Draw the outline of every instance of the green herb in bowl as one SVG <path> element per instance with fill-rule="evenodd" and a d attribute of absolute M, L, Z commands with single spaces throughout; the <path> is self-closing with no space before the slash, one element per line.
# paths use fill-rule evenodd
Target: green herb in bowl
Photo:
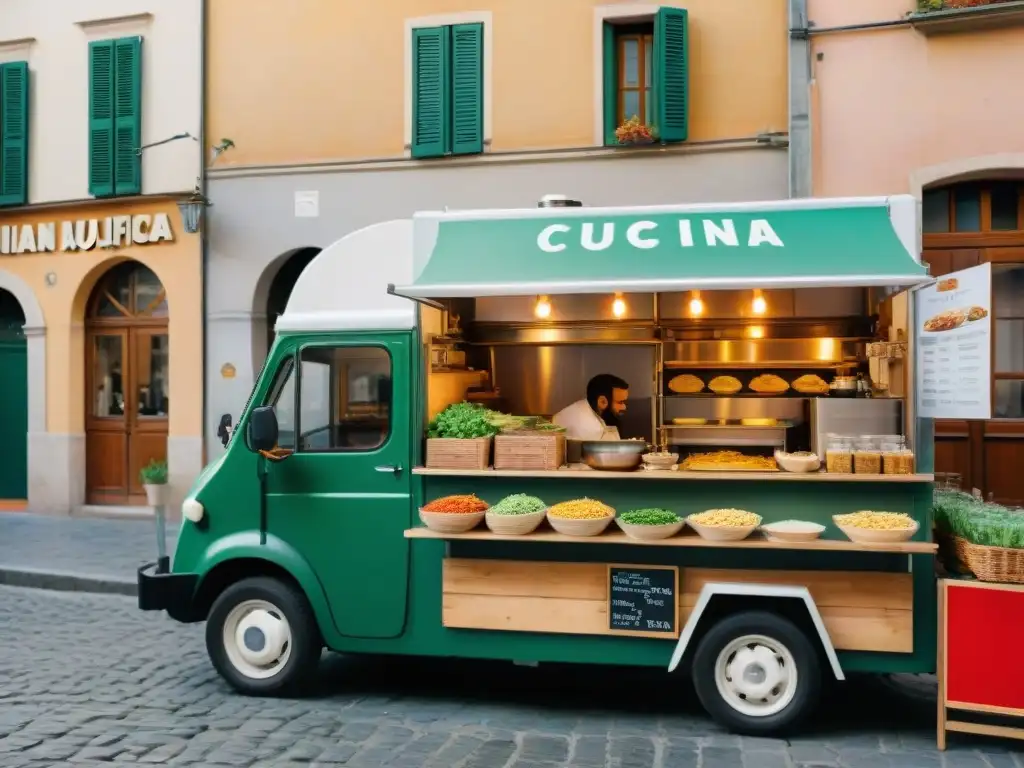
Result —
<path fill-rule="evenodd" d="M 621 522 L 631 525 L 667 525 L 679 522 L 680 517 L 671 511 L 659 508 L 644 508 L 623 512 L 620 516 Z"/>
<path fill-rule="evenodd" d="M 494 515 L 509 515 L 507 516 L 534 514 L 545 509 L 547 505 L 540 498 L 521 493 L 509 495 L 490 508 L 490 513 Z"/>

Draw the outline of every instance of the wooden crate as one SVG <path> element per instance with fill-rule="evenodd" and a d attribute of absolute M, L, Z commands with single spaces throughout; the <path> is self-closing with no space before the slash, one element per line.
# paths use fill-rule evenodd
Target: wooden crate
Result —
<path fill-rule="evenodd" d="M 566 441 L 564 433 L 551 434 L 519 434 L 499 435 L 494 438 L 494 468 L 498 470 L 556 470 L 565 463 L 566 453 Z"/>
<path fill-rule="evenodd" d="M 471 470 L 488 469 L 490 462 L 490 452 L 492 441 L 491 437 L 470 439 L 438 438 L 428 438 L 426 442 L 426 467 L 434 469 L 460 469 Z"/>

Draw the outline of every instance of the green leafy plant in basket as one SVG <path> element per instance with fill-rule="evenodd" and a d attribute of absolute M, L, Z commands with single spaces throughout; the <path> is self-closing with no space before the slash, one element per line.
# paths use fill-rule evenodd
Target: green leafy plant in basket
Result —
<path fill-rule="evenodd" d="M 937 528 L 940 532 L 961 538 L 975 545 L 1015 549 L 1024 549 L 1024 510 L 1011 508 L 996 504 L 984 502 L 966 493 L 950 491 L 935 491 L 933 509 Z"/>
<path fill-rule="evenodd" d="M 166 461 L 152 459 L 147 465 L 140 470 L 140 478 L 143 485 L 166 485 L 168 477 L 168 470 Z"/>
<path fill-rule="evenodd" d="M 428 424 L 427 438 L 473 439 L 493 436 L 499 432 L 499 427 L 493 423 L 492 411 L 480 405 L 467 402 L 451 404 L 443 410 Z"/>

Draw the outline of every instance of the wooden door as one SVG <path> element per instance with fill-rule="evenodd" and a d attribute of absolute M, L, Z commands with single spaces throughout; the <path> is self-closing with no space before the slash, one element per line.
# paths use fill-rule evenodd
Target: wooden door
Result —
<path fill-rule="evenodd" d="M 169 401 L 169 339 L 167 325 L 167 304 L 162 286 L 151 271 L 133 262 L 117 267 L 101 280 L 91 300 L 86 343 L 86 480 L 87 502 L 97 504 L 140 504 L 146 498 L 139 474 L 141 469 L 152 460 L 166 460 Z"/>

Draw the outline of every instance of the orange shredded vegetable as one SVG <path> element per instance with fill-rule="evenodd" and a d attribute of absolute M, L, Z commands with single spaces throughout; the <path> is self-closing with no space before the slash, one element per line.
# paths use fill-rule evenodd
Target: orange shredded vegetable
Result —
<path fill-rule="evenodd" d="M 442 497 L 428 503 L 422 509 L 427 512 L 459 514 L 468 514 L 486 511 L 490 505 L 474 495 L 453 495 Z"/>

